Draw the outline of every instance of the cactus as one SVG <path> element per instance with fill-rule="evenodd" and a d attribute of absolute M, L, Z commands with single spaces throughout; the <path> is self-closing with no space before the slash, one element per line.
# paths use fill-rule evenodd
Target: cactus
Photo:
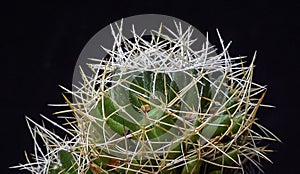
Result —
<path fill-rule="evenodd" d="M 228 47 L 221 42 L 223 50 L 217 55 L 212 54 L 217 52 L 207 41 L 200 50 L 192 50 L 193 38 L 191 38 L 192 26 L 185 31 L 176 22 L 177 32 L 166 29 L 169 33 L 161 33 L 163 25 L 149 37 L 140 36 L 133 32 L 133 39 L 128 39 L 122 35 L 121 24 L 117 33 L 112 27 L 112 33 L 115 40 L 113 48 L 106 49 L 108 57 L 89 65 L 94 74 L 88 77 L 82 72 L 83 85 L 78 87 L 76 92 L 63 88 L 75 98 L 73 104 L 68 98 L 64 97 L 71 110 L 59 112 L 72 112 L 75 118 L 67 120 L 72 130 L 58 125 L 44 116 L 44 118 L 68 133 L 68 139 L 62 139 L 51 131 L 28 118 L 28 125 L 35 124 L 30 128 L 34 141 L 40 135 L 46 146 L 46 154 L 36 142 L 35 144 L 35 162 L 29 162 L 16 167 L 28 170 L 34 173 L 68 174 L 83 173 L 93 174 L 104 173 L 172 173 L 176 174 L 199 173 L 213 174 L 218 173 L 231 173 L 246 172 L 245 164 L 251 163 L 261 171 L 260 160 L 264 159 L 270 161 L 265 154 L 270 151 L 266 146 L 258 143 L 263 140 L 280 141 L 277 137 L 257 122 L 256 114 L 266 92 L 266 88 L 252 81 L 255 55 L 248 68 L 243 63 L 244 57 L 229 57 Z"/>

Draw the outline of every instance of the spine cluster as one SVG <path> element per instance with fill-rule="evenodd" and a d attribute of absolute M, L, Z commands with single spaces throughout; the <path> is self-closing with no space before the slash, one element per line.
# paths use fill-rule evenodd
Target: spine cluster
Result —
<path fill-rule="evenodd" d="M 177 31 L 172 31 L 162 25 L 150 35 L 139 35 L 132 30 L 132 38 L 127 38 L 122 35 L 122 25 L 116 25 L 116 29 L 112 27 L 112 36 L 115 40 L 113 47 L 109 49 L 104 48 L 108 56 L 89 65 L 93 73 L 90 77 L 81 72 L 83 81 L 76 91 L 65 89 L 67 93 L 71 93 L 74 99 L 71 103 L 66 96 L 66 101 L 74 117 L 67 120 L 71 130 L 58 125 L 45 117 L 44 118 L 68 133 L 68 139 L 63 139 L 44 127 L 28 118 L 28 122 L 34 141 L 40 136 L 47 150 L 43 150 L 39 144 L 35 142 L 34 162 L 30 162 L 17 166 L 21 169 L 25 169 L 35 173 L 67 174 L 84 173 L 94 174 L 105 173 L 209 173 L 207 174 L 250 172 L 253 167 L 261 171 L 260 159 L 270 160 L 266 157 L 267 146 L 260 143 L 264 140 L 279 141 L 273 134 L 257 122 L 256 114 L 266 92 L 266 88 L 252 81 L 255 55 L 249 66 L 243 65 L 244 57 L 230 57 L 227 50 L 230 45 L 224 45 L 221 38 L 222 51 L 216 55 L 217 50 L 206 41 L 199 50 L 193 50 L 191 46 L 197 38 L 192 38 L 192 26 L 184 31 L 179 24 L 175 23 Z"/>

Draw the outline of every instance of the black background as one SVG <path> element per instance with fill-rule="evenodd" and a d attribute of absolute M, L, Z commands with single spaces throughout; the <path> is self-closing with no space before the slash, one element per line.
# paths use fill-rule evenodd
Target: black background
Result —
<path fill-rule="evenodd" d="M 280 137 L 283 143 L 271 144 L 271 148 L 277 151 L 269 155 L 275 164 L 266 163 L 264 168 L 266 174 L 281 173 L 300 173 L 299 160 L 300 150 L 299 135 L 300 121 L 298 113 L 299 105 L 299 57 L 300 2 L 248 1 L 250 2 L 234 1 L 214 2 L 198 1 L 194 2 L 185 0 L 168 2 L 162 1 L 141 1 L 135 2 L 116 1 L 96 3 L 30 3 L 1 4 L 0 38 L 1 74 L 1 96 L 0 115 L 1 173 L 28 173 L 7 168 L 21 162 L 25 162 L 24 151 L 32 152 L 32 143 L 25 119 L 25 115 L 40 123 L 41 119 L 38 114 L 43 114 L 55 120 L 55 116 L 51 114 L 61 108 L 47 107 L 48 103 L 63 103 L 62 91 L 57 85 L 62 85 L 70 89 L 74 67 L 81 50 L 92 36 L 105 26 L 120 19 L 134 15 L 152 13 L 169 15 L 186 21 L 204 33 L 209 32 L 211 43 L 219 45 L 216 32 L 216 27 L 220 31 L 225 42 L 233 41 L 230 50 L 231 55 L 236 56 L 243 55 L 251 58 L 256 50 L 258 51 L 254 78 L 255 82 L 268 86 L 268 91 L 264 103 L 277 106 L 273 109 L 263 108 L 258 113 L 259 121 Z"/>

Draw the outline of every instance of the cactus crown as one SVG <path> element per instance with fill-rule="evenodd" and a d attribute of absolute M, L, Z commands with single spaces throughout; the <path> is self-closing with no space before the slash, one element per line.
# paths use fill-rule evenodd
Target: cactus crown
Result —
<path fill-rule="evenodd" d="M 68 133 L 70 138 L 66 140 L 59 137 L 52 132 L 28 118 L 29 123 L 36 125 L 30 130 L 35 141 L 39 134 L 46 145 L 46 154 L 40 147 L 36 142 L 35 161 L 18 167 L 36 173 L 140 173 L 228 173 L 246 171 L 245 162 L 251 163 L 262 171 L 259 162 L 261 158 L 269 160 L 264 154 L 268 151 L 265 146 L 259 146 L 258 142 L 262 140 L 279 140 L 271 132 L 256 122 L 256 112 L 261 104 L 266 88 L 252 81 L 254 61 L 246 68 L 241 60 L 245 57 L 230 57 L 227 50 L 230 45 L 224 46 L 221 40 L 223 50 L 220 54 L 216 54 L 216 49 L 207 42 L 198 50 L 193 50 L 191 46 L 197 38 L 191 38 L 193 30 L 190 26 L 186 31 L 182 29 L 180 23 L 175 23 L 177 31 L 172 31 L 162 25 L 158 29 L 147 36 L 135 34 L 134 25 L 132 29 L 132 40 L 122 36 L 122 25 L 116 25 L 117 31 L 112 26 L 112 34 L 115 40 L 112 50 L 104 48 L 108 56 L 89 65 L 93 72 L 93 76 L 88 76 L 82 71 L 83 86 L 78 86 L 76 92 L 63 88 L 74 96 L 74 104 L 65 98 L 76 120 L 68 119 L 68 123 L 74 128 L 69 130 L 56 124 L 44 116 L 44 118 Z M 254 131 L 253 126 L 258 127 L 261 133 Z M 168 33 L 162 32 L 163 27 Z"/>

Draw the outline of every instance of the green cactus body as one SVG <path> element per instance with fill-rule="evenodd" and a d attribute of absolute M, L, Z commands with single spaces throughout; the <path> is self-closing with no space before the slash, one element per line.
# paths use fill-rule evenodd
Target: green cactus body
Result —
<path fill-rule="evenodd" d="M 229 150 L 226 154 L 227 155 L 223 154 L 217 157 L 211 162 L 224 166 L 223 168 L 219 166 L 215 165 L 208 165 L 207 170 L 209 174 L 214 173 L 231 173 L 233 172 L 231 168 L 230 170 L 230 166 L 237 166 L 238 160 L 238 155 L 239 153 L 237 149 L 232 149 L 234 150 Z"/>
<path fill-rule="evenodd" d="M 58 153 L 58 157 L 61 163 L 58 168 L 57 166 L 56 168 L 49 171 L 49 174 L 58 174 L 62 173 L 67 174 L 75 174 L 77 173 L 77 169 L 78 167 L 74 158 L 70 152 L 66 150 L 60 150 Z"/>
<path fill-rule="evenodd" d="M 199 159 L 198 159 L 196 155 L 194 156 L 193 156 L 189 158 L 188 158 L 191 162 L 184 166 L 183 170 L 182 170 L 181 174 L 197 173 L 200 173 L 201 165 L 202 165 L 202 161 Z"/>
<path fill-rule="evenodd" d="M 191 112 L 199 112 L 194 116 L 189 124 L 196 127 L 186 128 L 184 133 L 180 136 L 173 136 L 172 143 L 167 149 L 166 155 L 167 159 L 175 159 L 194 149 L 197 142 L 201 144 L 206 144 L 208 140 L 224 134 L 229 128 L 232 120 L 233 124 L 230 133 L 233 134 L 237 133 L 243 119 L 242 112 L 233 115 L 236 108 L 231 107 L 237 104 L 237 100 L 234 98 L 229 101 L 225 100 L 221 102 L 226 103 L 225 110 L 227 111 L 220 115 L 213 115 L 209 117 L 198 117 L 203 113 L 208 112 L 211 96 L 212 98 L 211 86 L 207 76 L 199 80 L 189 90 L 185 90 L 185 86 L 178 87 L 177 83 L 185 83 L 189 77 L 184 77 L 187 75 L 177 73 L 171 77 L 169 74 L 149 72 L 147 71 L 136 75 L 122 77 L 125 79 L 131 79 L 131 81 L 122 82 L 122 85 L 114 87 L 107 95 L 102 97 L 99 101 L 96 108 L 98 112 L 92 111 L 90 114 L 99 119 L 98 125 L 102 125 L 104 121 L 111 130 L 121 136 L 125 136 L 126 131 L 133 135 L 129 140 L 138 141 L 142 139 L 153 140 L 153 139 L 161 141 L 160 137 L 166 135 L 172 127 L 177 122 L 178 126 L 184 126 L 185 122 L 178 123 L 178 117 L 183 117 Z M 199 174 L 202 162 L 204 161 L 188 158 L 187 161 L 194 160 L 183 167 L 181 173 L 195 172 Z M 204 127 L 197 132 L 194 132 L 194 128 L 201 125 L 205 120 L 205 118 L 210 120 Z M 140 163 L 145 165 L 150 161 L 136 159 L 136 164 Z M 161 161 L 151 160 L 152 165 L 159 165 Z M 156 170 L 153 168 L 144 166 L 143 170 Z M 106 165 L 110 162 L 101 160 L 102 164 Z M 120 93 L 126 94 L 128 90 L 128 96 L 124 97 Z M 148 110 L 142 109 L 147 104 Z M 103 127 L 100 126 L 98 132 L 102 131 Z M 185 136 L 181 141 L 175 141 L 180 138 Z M 196 109 L 195 103 L 200 106 Z M 200 137 L 205 137 L 205 141 Z M 165 172 L 170 170 L 164 169 Z M 182 95 L 182 91 L 184 91 L 184 95 Z M 128 106 L 127 110 L 124 106 Z"/>

